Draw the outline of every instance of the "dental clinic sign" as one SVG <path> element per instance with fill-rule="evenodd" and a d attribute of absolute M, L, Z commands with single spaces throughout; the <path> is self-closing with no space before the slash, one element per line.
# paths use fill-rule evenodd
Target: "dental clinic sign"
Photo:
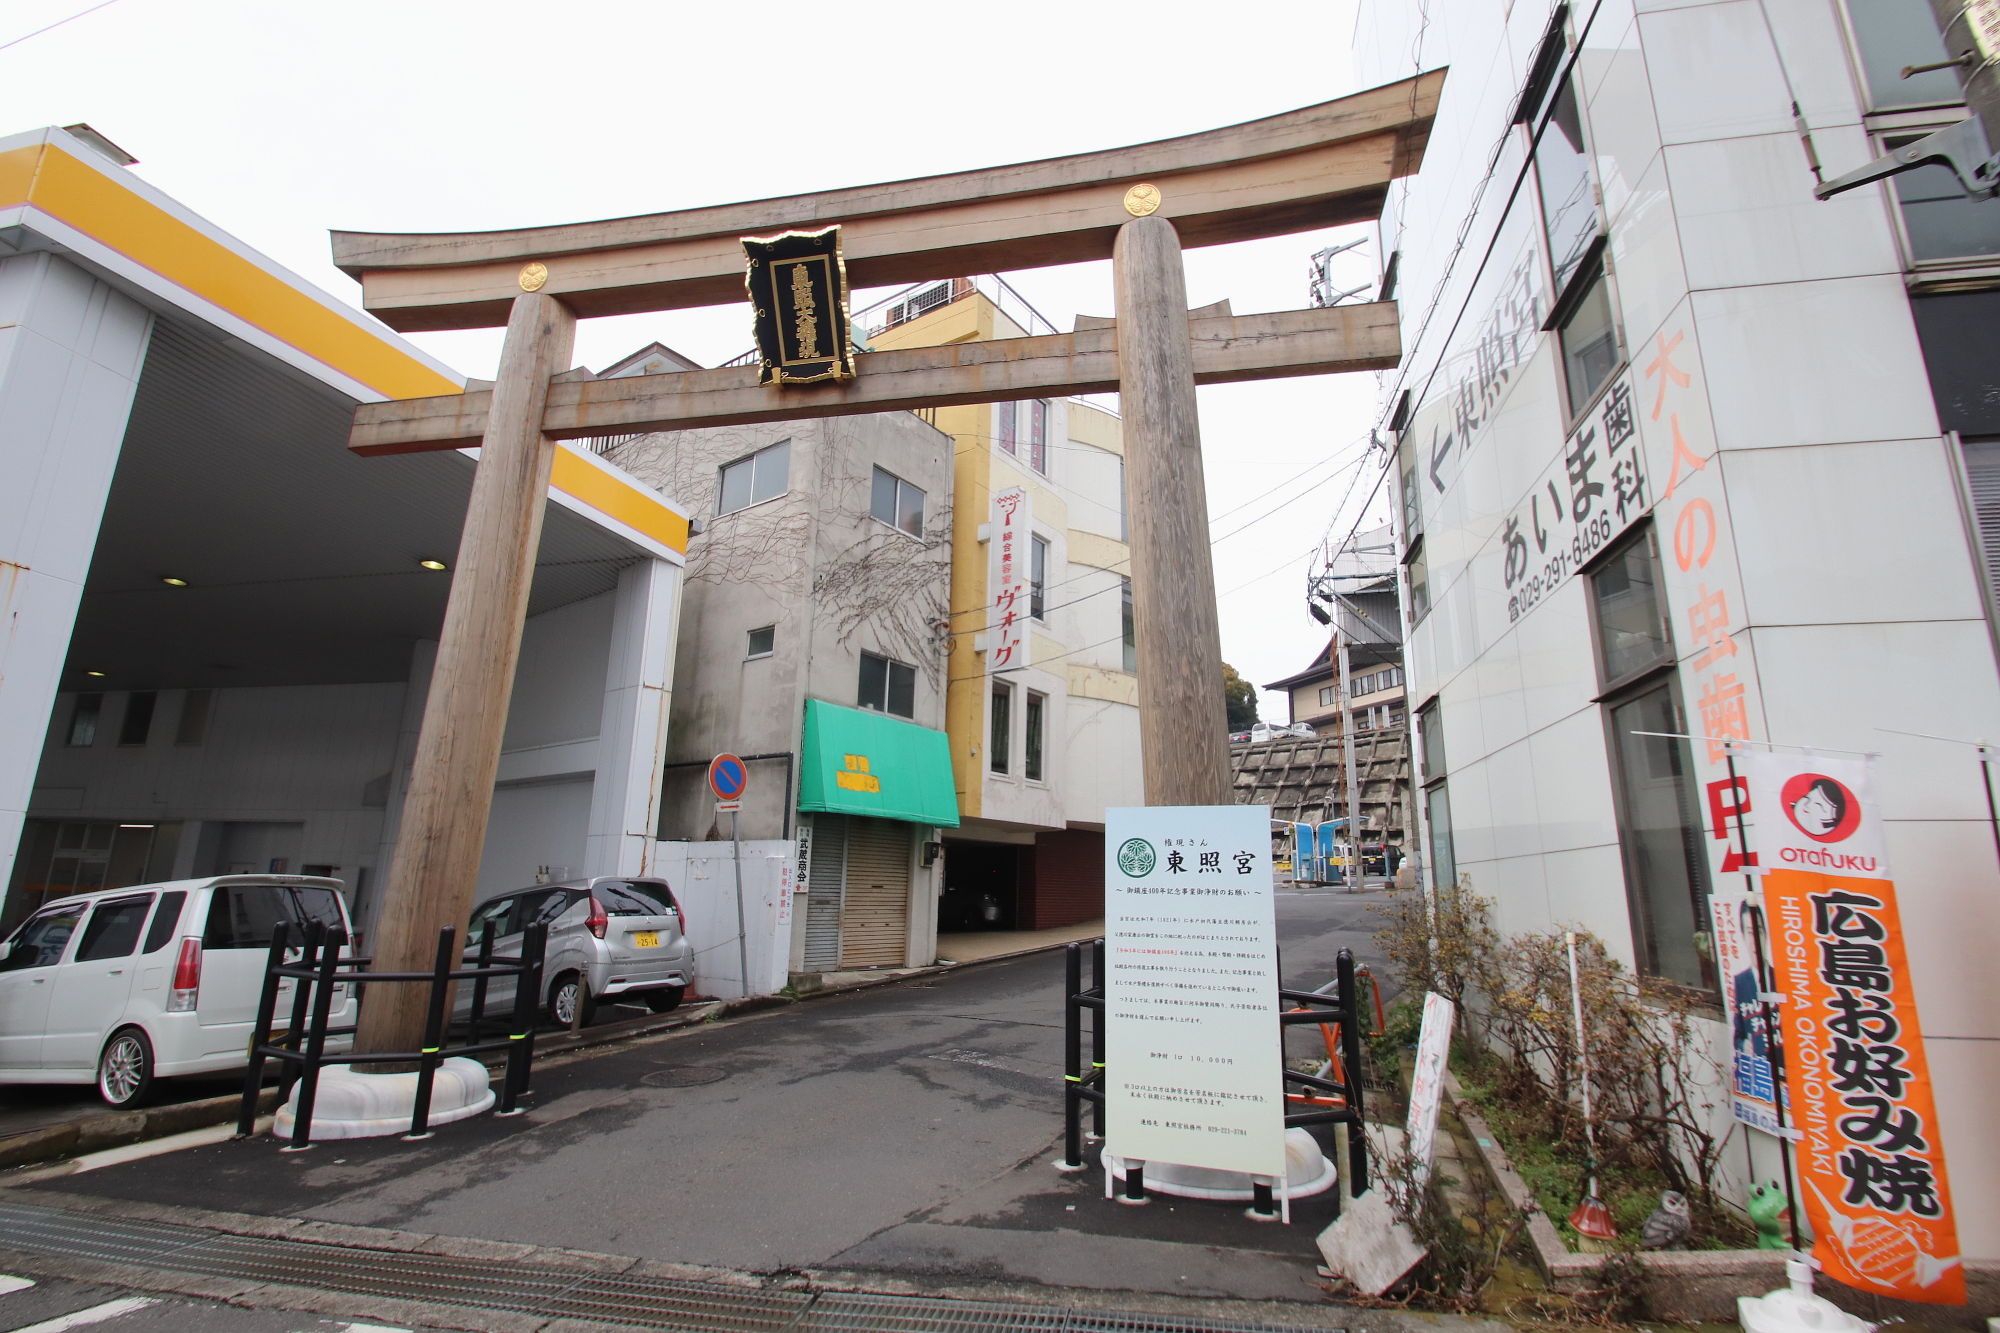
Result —
<path fill-rule="evenodd" d="M 1814 1255 L 1827 1275 L 1852 1287 L 1914 1301 L 1963 1304 L 1966 1294 L 1939 1126 L 1871 772 L 1866 759 L 1741 751 L 1772 959 L 1789 1116 L 1798 1136 L 1799 1175 L 1815 1240 Z"/>
<path fill-rule="evenodd" d="M 1269 806 L 1111 808 L 1106 814 L 1106 1146 L 1128 1161 L 1154 1161 L 1282 1178 L 1285 1172 L 1283 1083 Z"/>

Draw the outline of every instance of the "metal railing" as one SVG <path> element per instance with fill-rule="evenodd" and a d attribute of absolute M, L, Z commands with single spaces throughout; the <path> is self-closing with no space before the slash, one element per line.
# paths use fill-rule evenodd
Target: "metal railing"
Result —
<path fill-rule="evenodd" d="M 1369 1148 L 1364 1122 L 1361 982 L 1374 983 L 1366 968 L 1357 968 L 1352 950 L 1342 948 L 1336 956 L 1335 979 L 1313 992 L 1279 989 L 1281 1030 L 1300 1024 L 1321 1026 L 1329 1055 L 1318 1074 L 1285 1069 L 1284 1084 L 1285 1128 L 1326 1124 L 1347 1125 L 1346 1192 L 1357 1196 L 1369 1188 Z M 1064 1156 L 1056 1168 L 1068 1174 L 1087 1170 L 1082 1112 L 1086 1102 L 1092 1109 L 1092 1143 L 1104 1141 L 1107 1075 L 1105 1056 L 1105 940 L 1090 940 L 1090 986 L 1084 986 L 1082 942 L 1067 945 L 1065 963 Z M 1124 1198 L 1138 1203 L 1146 1199 L 1143 1162 L 1125 1161 Z M 1278 1215 L 1271 1183 L 1253 1180 L 1252 1213 L 1265 1218 Z M 1083 1014 L 1091 1012 L 1089 1063 L 1083 1060 Z M 1380 991 L 1375 996 L 1379 1032 Z"/>
<path fill-rule="evenodd" d="M 298 1087 L 289 1151 L 308 1148 L 321 1073 L 325 1064 L 415 1064 L 418 1074 L 408 1139 L 427 1139 L 435 1072 L 446 1059 L 504 1052 L 506 1057 L 498 1113 L 511 1116 L 529 1086 L 547 933 L 545 923 L 528 927 L 519 956 L 494 956 L 492 934 L 482 937 L 475 967 L 457 967 L 456 930 L 440 928 L 433 969 L 425 972 L 373 972 L 371 957 L 340 957 L 348 936 L 314 922 L 306 928 L 299 960 L 287 963 L 290 925 L 281 921 L 274 929 L 252 1039 L 237 1128 L 239 1138 L 253 1134 L 266 1060 L 281 1063 L 281 1101 Z M 354 1035 L 354 1026 L 331 1027 L 331 1005 L 338 986 L 371 987 L 395 984 L 428 984 L 428 1007 L 422 1047 L 416 1051 L 368 1053 L 328 1052 L 329 1038 Z M 491 980 L 515 978 L 514 1002 L 503 1037 L 486 1041 L 486 998 Z M 447 999 L 453 982 L 470 981 L 474 987 L 465 1044 L 447 1047 Z M 271 1038 L 279 991 L 288 979 L 295 983 L 289 1024 L 278 1040 Z"/>

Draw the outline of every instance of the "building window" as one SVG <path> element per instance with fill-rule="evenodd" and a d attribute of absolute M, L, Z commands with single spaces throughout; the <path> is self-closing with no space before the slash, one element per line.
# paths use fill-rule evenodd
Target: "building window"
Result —
<path fill-rule="evenodd" d="M 1413 542 L 1404 559 L 1404 567 L 1412 625 L 1421 621 L 1430 609 L 1427 568 L 1423 546 L 1423 540 L 1420 535 Z"/>
<path fill-rule="evenodd" d="M 174 742 L 178 746 L 196 746 L 203 743 L 213 707 L 213 690 L 205 688 L 187 690 L 184 694 Z"/>
<path fill-rule="evenodd" d="M 1614 689 L 1652 668 L 1672 663 L 1674 650 L 1660 592 L 1655 532 L 1650 524 L 1612 550 L 1594 567 L 1590 582 L 1597 637 L 1598 663 L 1604 688 Z"/>
<path fill-rule="evenodd" d="M 1419 712 L 1420 739 L 1423 764 L 1425 823 L 1433 887 L 1456 884 L 1456 873 L 1449 802 L 1447 791 L 1445 752 L 1439 703 L 1434 699 Z"/>
<path fill-rule="evenodd" d="M 746 649 L 746 658 L 759 658 L 773 655 L 775 640 L 775 625 L 750 629 L 747 634 Z"/>
<path fill-rule="evenodd" d="M 1554 86 L 1534 148 L 1535 170 L 1554 277 L 1554 291 L 1563 292 L 1600 232 L 1590 168 L 1590 157 L 1583 140 L 1582 123 L 1571 81 L 1567 76 Z"/>
<path fill-rule="evenodd" d="M 925 491 L 876 466 L 873 471 L 871 502 L 871 513 L 873 517 L 912 536 L 921 537 L 923 533 Z"/>
<path fill-rule="evenodd" d="M 1955 173 L 1943 163 L 1932 163 L 1890 177 L 1897 201 L 1908 256 L 1913 265 L 1955 260 L 1985 263 L 2000 257 L 2000 211 L 1991 207 L 1992 201 L 1967 196 Z M 1884 153 L 1905 147 L 1923 135 L 1887 136 L 1880 141 Z"/>
<path fill-rule="evenodd" d="M 1620 359 L 1617 338 L 1601 254 L 1589 264 L 1564 305 L 1559 306 L 1555 322 L 1561 347 L 1570 416 L 1578 416 L 1612 374 Z"/>
<path fill-rule="evenodd" d="M 997 437 L 1000 448 L 1009 455 L 1017 455 L 1016 420 L 1017 405 L 1013 403 L 1001 403 L 996 405 Z"/>
<path fill-rule="evenodd" d="M 1040 782 L 1043 778 L 1044 729 L 1046 712 L 1046 696 L 1030 692 L 1026 694 L 1024 716 L 1024 777 L 1029 781 Z"/>
<path fill-rule="evenodd" d="M 1030 574 L 1030 617 L 1037 620 L 1045 619 L 1045 594 L 1049 543 L 1046 539 L 1031 535 L 1030 544 L 1031 551 Z"/>
<path fill-rule="evenodd" d="M 869 653 L 863 652 L 860 656 L 858 703 L 861 707 L 908 718 L 914 716 L 914 667 Z"/>
<path fill-rule="evenodd" d="M 1126 483 L 1126 461 L 1121 457 L 1117 459 L 1119 538 L 1120 543 L 1129 542 L 1127 488 Z"/>
<path fill-rule="evenodd" d="M 94 744 L 104 696 L 100 693 L 86 693 L 77 695 L 72 712 L 66 745 L 73 747 L 86 747 Z"/>
<path fill-rule="evenodd" d="M 128 697 L 126 709 L 122 720 L 118 742 L 120 746 L 143 747 L 148 739 L 157 701 L 157 693 L 153 691 L 134 691 Z"/>
<path fill-rule="evenodd" d="M 1331 706 L 1336 702 L 1336 689 L 1332 685 L 1320 688 L 1318 702 L 1322 707 Z"/>
<path fill-rule="evenodd" d="M 1034 471 L 1047 475 L 1047 432 L 1049 413 L 1049 403 L 1045 400 L 1032 400 L 1029 404 L 1029 462 Z"/>
<path fill-rule="evenodd" d="M 1716 982 L 1706 948 L 1708 887 L 1704 829 L 1694 802 L 1694 773 L 1684 713 L 1673 671 L 1674 649 L 1661 598 L 1655 533 L 1650 524 L 1612 550 L 1590 574 L 1591 598 L 1614 772 L 1614 792 L 1635 948 L 1642 972 L 1711 991 Z"/>
<path fill-rule="evenodd" d="M 1137 672 L 1137 666 L 1135 616 L 1132 585 L 1129 578 L 1121 578 L 1121 615 L 1122 619 L 1123 669 L 1128 672 Z"/>
<path fill-rule="evenodd" d="M 1948 58 L 1928 0 L 1849 0 L 1848 15 L 1873 111 L 1922 106 L 1944 106 L 1962 103 L 1963 95 L 1957 79 L 1950 68 L 1934 68 L 1903 78 L 1903 68 L 1940 65 Z"/>
<path fill-rule="evenodd" d="M 1848 0 L 1847 15 L 1856 60 L 1867 89 L 1868 113 L 1864 119 L 1876 153 L 1885 155 L 1968 118 L 1963 91 L 1954 71 L 1945 65 L 1948 56 L 1929 0 Z M 1980 274 L 1932 273 L 1938 279 L 1988 278 L 1993 261 L 2000 258 L 2000 211 L 1966 195 L 1950 167 L 1934 162 L 1890 177 L 1909 265 L 1918 272 L 1978 265 Z M 1906 67 L 1922 70 L 1903 78 Z"/>
<path fill-rule="evenodd" d="M 721 467 L 717 515 L 729 514 L 784 494 L 788 488 L 789 441 L 783 441 Z"/>
<path fill-rule="evenodd" d="M 1004 775 L 1010 772 L 1011 710 L 1012 687 L 997 683 L 992 690 L 988 757 L 992 773 Z"/>
<path fill-rule="evenodd" d="M 1707 933 L 1707 873 L 1703 832 L 1694 807 L 1692 765 L 1684 717 L 1673 675 L 1664 673 L 1633 693 L 1606 703 L 1615 761 L 1617 814 L 1628 879 L 1628 896 L 1637 953 L 1643 972 L 1711 991 L 1716 985 L 1711 962 L 1702 946 Z"/>

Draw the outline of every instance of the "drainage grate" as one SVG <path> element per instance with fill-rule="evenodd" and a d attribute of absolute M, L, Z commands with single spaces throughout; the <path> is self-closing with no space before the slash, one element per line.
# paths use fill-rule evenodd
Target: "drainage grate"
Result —
<path fill-rule="evenodd" d="M 829 1293 L 820 1297 L 797 1326 L 799 1333 L 846 1330 L 856 1333 L 985 1333 L 989 1330 L 1028 1330 L 1058 1333 L 1065 1328 L 1065 1312 L 1007 1304 Z"/>
<path fill-rule="evenodd" d="M 378 1297 L 495 1309 L 549 1318 L 569 1317 L 596 1322 L 697 1333 L 1016 1333 L 1291 1333 L 1273 1326 L 1137 1313 L 1102 1312 L 921 1297 L 805 1293 L 472 1259 L 357 1248 L 308 1241 L 240 1236 L 178 1225 L 72 1214 L 45 1208 L 0 1203 L 0 1243 L 15 1250 L 211 1276 L 225 1276 Z"/>

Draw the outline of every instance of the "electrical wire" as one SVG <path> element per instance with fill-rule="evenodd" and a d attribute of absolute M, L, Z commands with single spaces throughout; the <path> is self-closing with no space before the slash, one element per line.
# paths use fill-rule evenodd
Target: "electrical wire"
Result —
<path fill-rule="evenodd" d="M 48 32 L 114 4 L 118 0 L 101 0 L 99 3 L 16 38 L 0 44 L 0 51 L 7 50 L 32 38 Z"/>

